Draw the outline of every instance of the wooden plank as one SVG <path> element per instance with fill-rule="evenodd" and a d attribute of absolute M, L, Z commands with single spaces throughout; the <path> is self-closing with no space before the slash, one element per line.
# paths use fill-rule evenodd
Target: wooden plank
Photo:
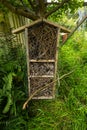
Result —
<path fill-rule="evenodd" d="M 27 65 L 27 73 L 29 77 L 30 75 L 29 62 L 29 52 L 28 47 L 29 49 L 28 44 L 28 28 L 25 28 L 25 37 L 26 49 L 26 53 Z M 28 89 L 30 95 L 30 78 L 28 78 Z"/>
<path fill-rule="evenodd" d="M 17 34 L 23 31 L 24 31 L 25 28 L 31 27 L 36 24 L 41 22 L 42 20 L 43 19 L 38 19 L 40 20 L 37 20 L 32 23 L 30 23 L 21 27 L 18 28 L 12 31 L 13 34 Z"/>
<path fill-rule="evenodd" d="M 70 33 L 72 31 L 56 23 L 50 22 L 49 20 L 43 19 L 43 21 L 53 26 L 57 27 L 61 29 L 61 32 Z"/>
<path fill-rule="evenodd" d="M 45 75 L 37 76 L 31 75 L 28 77 L 33 78 L 52 78 L 50 77 L 54 78 L 54 75 Z"/>
<path fill-rule="evenodd" d="M 59 38 L 60 33 L 60 29 L 59 27 L 57 34 L 58 32 L 57 37 L 56 46 L 56 50 L 55 61 L 55 75 L 54 79 L 55 81 L 58 76 L 57 68 L 58 62 L 58 54 L 59 44 L 59 40 L 60 36 Z M 55 94 L 55 90 L 56 92 L 55 86 L 54 88 L 53 92 L 54 90 L 54 96 Z M 54 83 L 55 85 L 56 87 L 56 82 Z"/>
<path fill-rule="evenodd" d="M 46 96 L 41 96 L 39 97 L 34 97 L 31 99 L 36 99 L 34 100 L 39 99 L 49 99 L 47 100 L 52 99 L 53 99 L 53 96 L 45 97 Z"/>
<path fill-rule="evenodd" d="M 59 28 L 57 37 L 56 50 L 55 63 L 55 74 L 57 74 L 57 69 L 58 57 L 59 45 L 60 35 L 59 37 L 61 29 Z"/>
<path fill-rule="evenodd" d="M 55 62 L 54 58 L 53 60 L 32 60 L 34 59 L 30 60 L 30 62 Z"/>
<path fill-rule="evenodd" d="M 58 33 L 57 44 L 56 57 L 55 72 L 56 76 L 55 81 L 58 77 L 57 83 L 58 81 L 58 88 L 60 86 L 59 73 L 59 65 L 58 67 L 59 63 L 58 65 L 59 61 L 58 62 L 59 57 L 58 56 L 59 52 L 60 44 L 59 46 L 60 36 L 59 37 L 61 29 L 59 29 Z"/>
<path fill-rule="evenodd" d="M 53 26 L 58 27 L 56 28 L 61 28 L 62 33 L 63 32 L 70 33 L 72 31 L 62 26 L 55 23 L 53 23 L 45 19 L 40 19 L 38 20 L 37 20 L 30 24 L 25 25 L 19 28 L 12 31 L 13 34 L 17 34 L 23 31 L 24 31 L 25 28 L 29 28 L 35 25 L 36 24 L 41 23 L 39 22 L 44 22 Z"/>

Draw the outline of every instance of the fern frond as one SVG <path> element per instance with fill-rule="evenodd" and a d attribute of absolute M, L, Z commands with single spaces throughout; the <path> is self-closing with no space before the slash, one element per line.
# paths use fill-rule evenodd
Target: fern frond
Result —
<path fill-rule="evenodd" d="M 9 93 L 7 92 L 11 91 L 12 85 L 13 76 L 15 76 L 15 73 L 10 72 L 8 75 L 3 78 L 3 79 L 5 83 L 3 89 L 4 92 Z"/>
<path fill-rule="evenodd" d="M 12 104 L 12 100 L 11 93 L 8 97 L 6 106 L 4 107 L 3 112 L 4 114 L 8 112 Z"/>
<path fill-rule="evenodd" d="M 15 74 L 13 73 L 9 73 L 8 75 L 3 78 L 3 79 L 5 83 L 3 89 L 3 93 L 6 94 L 7 100 L 7 102 L 3 110 L 3 113 L 7 113 L 9 111 L 10 107 L 12 104 L 12 99 L 11 92 L 12 86 L 13 76 L 15 76 Z"/>

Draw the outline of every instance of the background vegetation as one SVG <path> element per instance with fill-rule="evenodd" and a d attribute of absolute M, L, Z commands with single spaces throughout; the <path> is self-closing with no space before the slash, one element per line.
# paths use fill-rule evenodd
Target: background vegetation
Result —
<path fill-rule="evenodd" d="M 87 128 L 87 50 L 87 41 L 86 36 L 87 34 L 84 32 L 76 32 L 74 36 L 59 50 L 59 59 L 58 68 L 59 74 L 60 76 L 73 70 L 74 70 L 74 72 L 61 80 L 60 81 L 60 86 L 58 83 L 56 87 L 57 88 L 56 93 L 56 99 L 50 100 L 32 100 L 29 104 L 28 108 L 24 111 L 22 110 L 22 106 L 27 96 L 27 79 L 26 74 L 27 76 L 26 67 L 26 60 L 25 55 L 26 57 L 25 49 L 21 48 L 20 44 L 15 44 L 16 41 L 10 39 L 14 36 L 8 35 L 5 40 L 5 38 L 0 40 L 0 129 L 5 130 L 15 130 L 23 130 L 21 129 L 30 130 L 86 130 Z M 9 40 L 7 37 L 9 36 Z"/>
<path fill-rule="evenodd" d="M 8 29 L 8 27 L 7 26 L 4 36 L 0 34 L 0 85 L 0 129 L 3 130 L 86 130 L 87 128 L 87 39 L 87 35 L 86 31 L 79 30 L 67 41 L 65 45 L 61 47 L 62 46 L 60 44 L 58 59 L 58 73 L 60 77 L 63 75 L 72 71 L 74 72 L 65 77 L 58 82 L 56 86 L 56 98 L 52 100 L 31 100 L 26 110 L 22 110 L 22 106 L 28 96 L 27 80 L 26 53 L 25 47 L 17 41 L 15 41 L 15 39 L 13 35 L 9 33 L 10 34 L 7 33 Z M 79 1 L 75 0 L 73 1 L 76 6 L 74 7 L 72 3 L 71 5 L 72 1 L 69 2 L 69 9 L 68 7 L 68 5 L 64 4 L 64 8 L 61 9 L 50 17 L 48 18 L 53 21 L 54 20 L 62 24 L 66 23 L 66 21 L 71 23 L 71 19 L 65 17 L 65 10 L 67 15 L 67 9 L 68 9 L 72 12 L 73 10 L 75 11 L 75 7 L 78 8 L 80 6 L 79 4 L 75 4 L 75 2 L 78 3 L 78 2 Z M 0 0 L 1 3 L 5 5 L 5 2 L 14 6 L 19 8 L 20 2 L 10 0 L 9 1 L 5 0 L 4 1 Z M 1 5 L 1 10 L 2 8 L 6 14 L 7 10 L 7 9 L 2 6 L 4 5 Z M 55 5 L 50 7 L 48 6 L 47 10 L 51 10 L 52 7 L 52 10 L 55 6 Z M 60 13 L 62 16 L 62 23 L 59 19 Z M 24 7 L 22 3 L 23 10 L 27 13 L 27 12 Z M 74 26 L 73 21 L 71 25 L 73 28 Z M 3 17 L 1 23 L 3 24 Z M 36 4 L 35 8 L 36 6 L 37 8 L 37 2 Z M 8 26 L 10 26 L 9 23 Z M 65 25 L 68 26 L 68 24 Z M 28 2 L 27 0 L 25 1 Z M 60 43 L 61 44 L 61 40 Z"/>
<path fill-rule="evenodd" d="M 80 33 L 77 32 L 66 44 L 67 45 L 63 46 L 60 50 L 59 57 L 59 70 L 60 76 L 73 70 L 75 71 L 70 75 L 67 77 L 63 78 L 60 82 L 60 86 L 57 85 L 56 99 L 55 100 L 47 101 L 32 101 L 33 103 L 32 107 L 31 105 L 30 107 L 31 113 L 34 114 L 33 117 L 30 117 L 29 129 L 35 130 L 33 129 L 40 130 L 77 130 L 86 130 L 87 128 L 87 104 L 87 61 L 87 50 L 86 52 L 87 46 L 86 41 L 87 41 L 86 37 L 82 37 L 84 36 L 84 32 Z"/>

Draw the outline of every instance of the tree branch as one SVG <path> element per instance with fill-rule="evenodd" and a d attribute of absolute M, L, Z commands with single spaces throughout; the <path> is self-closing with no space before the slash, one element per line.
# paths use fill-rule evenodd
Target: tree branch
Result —
<path fill-rule="evenodd" d="M 30 12 L 33 13 L 35 13 L 31 11 L 23 0 L 20 0 L 20 1 L 24 7 L 27 12 L 28 10 L 29 14 Z"/>
<path fill-rule="evenodd" d="M 68 0 L 63 0 L 63 1 L 51 10 L 47 13 L 46 12 L 45 18 L 46 18 L 50 15 L 55 12 L 59 9 L 63 7 L 64 4 L 68 2 Z"/>
<path fill-rule="evenodd" d="M 46 9 L 46 7 L 45 0 L 38 0 L 39 11 L 39 15 L 44 16 Z"/>
<path fill-rule="evenodd" d="M 23 16 L 32 20 L 34 20 L 38 19 L 38 15 L 37 17 L 34 13 L 28 12 L 27 12 L 24 10 L 14 6 L 6 0 L 0 0 L 0 3 L 4 5 L 6 7 L 11 11 L 16 14 L 22 15 Z"/>
<path fill-rule="evenodd" d="M 51 4 L 57 5 L 61 4 L 59 3 L 61 2 L 49 2 L 45 4 L 49 5 L 53 5 Z"/>
<path fill-rule="evenodd" d="M 28 0 L 29 4 L 30 2 L 31 7 L 33 10 L 34 11 L 35 11 L 35 7 L 31 0 Z"/>
<path fill-rule="evenodd" d="M 63 46 L 74 33 L 83 23 L 87 18 L 87 15 L 83 17 L 83 18 L 74 29 L 69 35 L 67 39 L 60 45 Z"/>
<path fill-rule="evenodd" d="M 47 84 L 44 86 L 43 86 L 35 91 L 26 101 L 23 105 L 23 110 L 26 109 L 28 102 L 38 93 L 43 90 L 47 88 L 53 83 L 54 83 L 59 80 L 60 80 L 69 75 L 75 71 L 75 69 L 73 70 L 68 73 L 63 75 L 59 78 L 57 78 L 53 81 L 52 82 Z"/>

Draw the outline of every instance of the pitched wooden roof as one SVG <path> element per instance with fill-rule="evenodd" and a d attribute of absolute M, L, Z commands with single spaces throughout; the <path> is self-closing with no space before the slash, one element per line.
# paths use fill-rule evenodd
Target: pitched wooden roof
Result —
<path fill-rule="evenodd" d="M 30 24 L 25 25 L 16 29 L 12 31 L 13 34 L 17 34 L 25 30 L 25 28 L 28 28 L 33 27 L 33 26 L 42 22 L 44 22 L 50 25 L 61 29 L 61 32 L 69 33 L 72 32 L 68 29 L 62 26 L 55 23 L 53 23 L 45 19 L 40 19 L 38 20 L 37 20 Z"/>

